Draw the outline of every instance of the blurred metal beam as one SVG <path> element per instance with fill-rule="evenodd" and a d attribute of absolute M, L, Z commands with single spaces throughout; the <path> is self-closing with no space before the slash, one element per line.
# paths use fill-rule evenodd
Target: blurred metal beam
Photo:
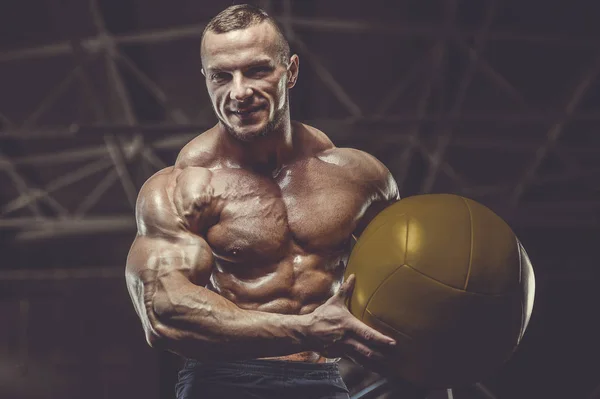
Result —
<path fill-rule="evenodd" d="M 57 268 L 0 270 L 0 282 L 9 283 L 26 282 L 46 282 L 55 281 L 113 279 L 124 279 L 125 268 L 111 266 L 101 267 L 94 267 L 85 265 L 75 268 Z M 544 280 L 563 281 L 570 281 L 575 282 L 588 280 L 594 277 L 594 271 L 556 271 L 553 269 L 535 277 Z M 599 385 L 588 399 L 598 399 L 600 394 L 600 387 Z M 586 262 L 588 258 L 583 258 L 574 260 L 573 264 L 582 263 Z M 543 262 L 547 267 L 552 260 L 548 259 Z M 557 269 L 560 269 L 559 265 L 555 265 Z"/>
<path fill-rule="evenodd" d="M 305 28 L 322 32 L 386 33 L 393 35 L 414 38 L 427 38 L 434 39 L 439 36 L 439 26 L 425 23 L 413 23 L 409 21 L 399 21 L 395 24 L 384 23 L 373 21 L 342 19 L 331 19 L 295 17 L 292 21 L 293 26 L 297 28 Z M 541 44 L 563 46 L 574 46 L 586 48 L 594 48 L 598 46 L 599 40 L 586 36 L 575 37 L 562 35 L 542 34 L 523 32 L 516 32 L 509 30 L 494 30 L 489 33 L 489 39 L 494 41 L 523 42 L 531 44 Z M 467 40 L 473 38 L 479 30 L 464 30 L 456 31 L 457 36 Z"/>
<path fill-rule="evenodd" d="M 487 201 L 481 201 L 484 205 L 488 206 L 515 228 L 544 227 L 597 227 L 600 223 L 600 201 L 554 201 L 546 203 L 539 202 L 522 204 L 519 208 L 511 210 L 506 203 L 502 203 Z M 25 218 L 8 218 L 0 219 L 0 230 L 15 230 L 20 231 L 16 238 L 23 240 L 55 238 L 65 235 L 74 235 L 119 232 L 128 232 L 135 233 L 136 228 L 135 217 L 131 214 L 118 214 L 103 216 L 89 216 L 81 218 L 72 218 L 52 219 L 48 218 L 42 219 L 33 217 Z"/>
<path fill-rule="evenodd" d="M 120 181 L 126 195 L 127 200 L 132 209 L 134 209 L 137 196 L 137 188 L 135 185 L 127 167 L 128 162 L 128 158 L 124 153 L 118 140 L 117 137 L 111 134 L 106 134 L 104 138 L 108 152 L 111 158 Z"/>
<path fill-rule="evenodd" d="M 447 162 L 442 159 L 439 162 L 439 170 L 443 171 L 447 176 L 451 178 L 457 187 L 456 189 L 460 190 L 464 187 L 468 187 L 471 185 L 468 180 L 459 173 Z M 430 166 L 434 161 L 434 156 L 431 152 L 421 141 L 421 143 L 417 142 L 417 149 L 424 157 Z"/>
<path fill-rule="evenodd" d="M 453 398 L 451 390 L 447 389 L 435 389 L 429 391 L 424 399 L 446 399 Z"/>
<path fill-rule="evenodd" d="M 359 105 L 351 98 L 342 85 L 339 84 L 331 72 L 325 67 L 316 54 L 312 53 L 303 41 L 296 35 L 292 42 L 295 47 L 297 48 L 299 53 L 307 59 L 319 78 L 331 92 L 348 111 L 353 118 L 360 118 L 363 113 Z"/>
<path fill-rule="evenodd" d="M 74 40 L 72 43 L 74 60 L 78 63 L 79 68 L 78 75 L 81 85 L 84 97 L 87 101 L 94 115 L 94 123 L 100 123 L 107 122 L 106 114 L 106 110 L 101 100 L 93 83 L 92 74 L 88 68 L 89 60 L 96 57 L 94 55 L 86 53 L 81 44 L 81 40 Z"/>
<path fill-rule="evenodd" d="M 149 148 L 145 148 L 142 152 L 142 156 L 146 161 L 149 165 L 150 165 L 157 171 L 165 168 L 168 166 L 154 151 L 150 151 L 150 149 Z"/>
<path fill-rule="evenodd" d="M 126 125 L 135 127 L 137 123 L 130 98 L 118 68 L 116 59 L 118 52 L 114 40 L 107 30 L 97 0 L 90 0 L 90 9 L 93 21 L 99 35 L 103 39 L 105 51 L 104 56 L 108 74 L 108 79 L 116 95 L 119 107 L 123 111 Z M 104 138 L 107 148 L 120 180 L 128 201 L 132 209 L 136 206 L 137 189 L 129 172 L 127 166 L 129 160 L 124 153 L 119 140 L 113 133 L 105 133 Z M 140 133 L 136 131 L 134 141 L 138 142 L 141 147 L 143 139 Z"/>
<path fill-rule="evenodd" d="M 484 398 L 489 399 L 497 399 L 497 397 L 491 390 L 481 383 L 477 383 L 473 386 L 475 386 L 476 390 L 484 396 Z"/>
<path fill-rule="evenodd" d="M 68 54 L 71 52 L 70 42 L 66 41 L 57 43 L 50 44 L 15 50 L 11 50 L 3 52 L 0 52 L 0 62 L 8 62 L 20 60 L 33 59 Z M 94 38 L 86 39 L 88 43 L 98 39 Z"/>
<path fill-rule="evenodd" d="M 290 22 L 293 27 L 299 29 L 305 29 L 320 32 L 331 32 L 378 33 L 394 35 L 409 38 L 437 38 L 440 26 L 421 23 L 417 24 L 406 21 L 396 24 L 377 22 L 369 22 L 361 20 L 312 18 L 305 18 L 293 16 Z M 162 43 L 191 38 L 199 38 L 204 30 L 205 23 L 184 25 L 163 29 L 152 30 L 122 35 L 115 35 L 115 41 L 119 44 L 149 44 Z M 540 44 L 588 48 L 594 48 L 598 46 L 599 40 L 593 38 L 519 32 L 497 30 L 489 33 L 490 40 L 499 41 L 513 41 Z M 4 62 L 69 54 L 72 50 L 69 41 L 64 41 L 33 47 L 0 52 L 0 62 Z M 95 36 L 83 39 L 83 44 L 87 51 L 94 52 L 99 51 L 102 46 L 100 37 Z M 476 30 L 462 30 L 456 34 L 459 38 L 469 39 L 478 34 Z M 281 20 L 281 16 L 273 15 L 276 20 Z"/>
<path fill-rule="evenodd" d="M 389 165 L 390 169 L 396 178 L 398 186 L 402 193 L 404 185 L 409 173 L 410 166 L 415 149 L 419 147 L 420 142 L 419 137 L 424 119 L 428 109 L 431 95 L 432 95 L 436 83 L 439 79 L 439 72 L 447 56 L 448 46 L 447 34 L 453 29 L 455 22 L 457 3 L 454 1 L 445 3 L 445 11 L 443 31 L 438 33 L 438 37 L 435 45 L 432 50 L 427 78 L 418 100 L 416 114 L 419 120 L 410 128 L 410 138 L 407 145 L 399 157 L 397 165 Z"/>
<path fill-rule="evenodd" d="M 539 145 L 539 141 L 529 137 L 508 137 L 479 135 L 474 137 L 460 136 L 454 136 L 449 144 L 451 148 L 467 150 L 494 150 L 515 153 L 532 151 Z M 410 132 L 400 130 L 396 133 L 373 133 L 353 122 L 330 120 L 311 120 L 306 123 L 322 128 L 334 142 L 351 139 L 357 141 L 366 140 L 367 137 L 362 138 L 357 134 L 368 132 L 368 140 L 384 141 L 388 143 L 404 144 L 410 136 Z M 15 157 L 10 160 L 13 165 L 32 165 L 45 166 L 79 161 L 108 156 L 106 146 L 98 145 L 44 154 L 32 154 L 20 157 Z M 154 139 L 152 147 L 165 150 L 177 150 L 199 134 L 198 132 L 207 129 L 207 125 L 174 125 L 159 124 L 155 125 L 139 125 L 138 129 L 165 133 L 163 138 Z M 600 146 L 563 145 L 562 144 L 560 151 L 571 156 L 597 154 L 600 150 Z M 113 131 L 117 133 L 128 133 L 129 127 L 122 125 L 110 125 L 106 124 L 88 128 L 100 131 Z M 10 167 L 7 163 L 0 161 L 0 170 L 5 170 Z M 85 135 L 87 127 L 83 127 L 81 133 Z M 76 141 L 78 137 L 74 136 L 71 140 Z"/>
<path fill-rule="evenodd" d="M 132 60 L 121 51 L 117 51 L 116 56 L 118 62 L 129 70 L 138 80 L 171 117 L 174 122 L 183 124 L 190 123 L 190 119 L 182 109 L 172 105 L 164 91 L 159 87 L 160 86 L 138 68 Z"/>
<path fill-rule="evenodd" d="M 479 137 L 468 137 L 455 135 L 449 145 L 458 148 L 480 150 L 494 150 L 514 152 L 530 152 L 539 146 L 539 140 L 529 137 L 510 137 L 492 136 L 486 137 L 483 135 Z M 600 146 L 595 146 L 591 145 L 587 146 L 575 145 L 562 145 L 559 152 L 573 156 L 579 154 L 597 154 L 600 150 Z"/>
<path fill-rule="evenodd" d="M 99 279 L 119 279 L 124 278 L 124 268 L 107 267 L 101 268 L 83 267 L 85 268 L 61 269 L 23 270 L 0 270 L 0 281 L 8 282 L 29 281 L 58 281 L 67 280 L 90 279 L 94 280 Z"/>
<path fill-rule="evenodd" d="M 470 46 L 468 44 L 463 38 L 455 34 L 452 39 L 454 44 L 460 49 L 467 54 L 470 59 L 476 60 L 478 68 L 498 87 L 508 95 L 516 103 L 523 109 L 527 109 L 527 103 L 520 92 L 503 76 L 499 73 L 484 59 L 480 55 L 477 51 Z M 488 34 L 488 41 L 491 36 L 491 34 Z"/>
<path fill-rule="evenodd" d="M 416 60 L 405 74 L 401 77 L 384 97 L 380 104 L 376 108 L 374 112 L 375 117 L 381 118 L 385 116 L 389 109 L 393 104 L 410 85 L 416 78 L 430 60 L 433 48 L 431 48 L 426 51 L 422 57 Z"/>
<path fill-rule="evenodd" d="M 517 206 L 527 186 L 535 176 L 539 167 L 540 167 L 548 152 L 555 144 L 562 133 L 565 125 L 570 121 L 570 114 L 574 112 L 583 98 L 587 91 L 592 85 L 600 72 L 600 54 L 598 54 L 592 64 L 584 74 L 575 87 L 568 100 L 564 112 L 564 116 L 559 117 L 547 133 L 545 142 L 537 149 L 533 160 L 529 165 L 515 186 L 510 197 L 510 202 L 512 206 Z"/>
<path fill-rule="evenodd" d="M 38 233 L 43 237 L 49 233 L 54 237 L 59 237 L 63 235 L 98 233 L 124 231 L 131 231 L 135 232 L 135 217 L 131 214 L 120 214 L 122 215 L 102 216 L 90 216 L 83 218 L 76 218 L 72 217 L 68 218 L 56 219 L 46 218 L 42 219 L 30 217 L 28 218 L 24 217 L 8 219 L 0 219 L 0 229 L 19 230 L 29 235 L 20 238 L 36 238 Z"/>
<path fill-rule="evenodd" d="M 72 172 L 59 177 L 47 184 L 43 190 L 30 191 L 30 195 L 24 196 L 20 196 L 6 204 L 0 208 L 0 215 L 4 215 L 22 208 L 26 206 L 31 202 L 43 197 L 52 192 L 90 176 L 112 165 L 111 161 L 105 158 L 103 158 Z"/>
<path fill-rule="evenodd" d="M 428 122 L 442 120 L 453 122 L 480 123 L 495 123 L 494 129 L 498 126 L 509 126 L 528 123 L 535 124 L 548 124 L 553 122 L 559 117 L 567 116 L 563 109 L 543 112 L 531 111 L 518 112 L 513 111 L 489 112 L 482 112 L 464 111 L 459 115 L 453 115 L 448 112 L 425 112 L 422 116 L 415 112 L 382 116 L 366 116 L 350 119 L 319 119 L 305 120 L 301 122 L 312 123 L 326 122 L 330 125 L 334 123 L 346 125 L 351 124 L 359 124 L 365 127 L 378 127 L 401 128 L 418 121 Z M 0 133 L 0 139 L 20 140 L 57 139 L 73 138 L 80 134 L 102 134 L 106 131 L 117 133 L 132 133 L 139 131 L 150 133 L 202 132 L 213 126 L 214 122 L 208 123 L 192 123 L 188 124 L 158 123 L 129 125 L 121 123 L 81 124 L 74 124 L 67 126 L 58 126 L 38 127 L 24 130 L 14 129 L 3 129 Z M 584 122 L 600 122 L 600 111 L 593 111 L 575 112 L 569 116 L 569 120 Z M 473 137 L 474 141 L 481 140 L 482 136 Z M 492 141 L 498 137 L 491 137 Z M 482 135 L 487 134 L 483 130 Z"/>
<path fill-rule="evenodd" d="M 440 131 L 436 138 L 436 143 L 431 161 L 428 166 L 428 169 L 421 185 L 421 194 L 430 193 L 436 181 L 437 175 L 453 135 L 453 127 L 451 123 L 445 119 L 442 119 Z M 477 59 L 471 55 L 468 66 L 465 69 L 456 94 L 453 105 L 449 113 L 457 119 L 462 111 L 466 95 L 473 79 L 477 64 Z M 497 6 L 497 0 L 489 0 L 480 32 L 476 36 L 474 40 L 475 44 L 474 50 L 479 53 L 483 50 L 487 36 L 489 30 L 493 21 Z"/>
<path fill-rule="evenodd" d="M 85 196 L 79 205 L 73 213 L 74 217 L 81 217 L 85 215 L 91 208 L 99 202 L 102 197 L 108 190 L 119 178 L 118 173 L 115 169 L 111 169 L 105 176 L 94 188 L 89 194 Z"/>
<path fill-rule="evenodd" d="M 429 103 L 429 99 L 433 91 L 434 79 L 441 64 L 444 56 L 444 44 L 437 44 L 433 49 L 430 58 L 431 63 L 429 67 L 429 76 L 421 93 L 418 99 L 416 115 L 417 119 L 414 124 L 410 129 L 408 135 L 408 142 L 398 159 L 398 165 L 388 165 L 395 173 L 398 186 L 401 192 L 408 174 L 408 171 L 412 158 L 414 150 L 419 144 L 419 134 L 421 125 L 427 112 L 427 108 Z"/>
<path fill-rule="evenodd" d="M 163 106 L 167 112 L 171 113 L 176 122 L 189 122 L 189 118 L 178 108 L 170 106 L 166 96 L 159 87 L 137 68 L 131 60 L 119 51 L 114 36 L 110 34 L 106 28 L 97 0 L 89 0 L 94 23 L 104 41 L 106 63 L 109 74 L 109 80 L 112 84 L 125 117 L 126 124 L 134 129 L 139 125 L 133 109 L 133 105 L 118 67 L 118 60 L 124 63 Z M 105 142 L 115 165 L 118 175 L 131 207 L 134 208 L 137 195 L 137 189 L 126 166 L 128 162 L 136 158 L 140 153 L 153 164 L 160 164 L 160 158 L 153 153 L 153 149 L 147 146 L 143 136 L 140 131 L 136 129 L 133 139 L 126 145 L 117 137 L 109 132 L 104 134 Z"/>
<path fill-rule="evenodd" d="M 91 158 L 99 158 L 109 155 L 105 146 L 90 146 L 69 150 L 44 154 L 32 154 L 20 157 L 14 157 L 11 161 L 13 165 L 32 165 L 45 166 L 57 164 L 62 164 L 72 162 L 77 162 L 83 160 L 87 160 Z M 8 166 L 0 161 L 0 170 L 6 169 Z"/>
<path fill-rule="evenodd" d="M 54 198 L 47 193 L 40 196 L 42 192 L 40 189 L 32 187 L 32 185 L 26 181 L 24 177 L 19 174 L 15 167 L 14 163 L 0 151 L 0 164 L 6 172 L 13 183 L 19 194 L 19 197 L 26 199 L 27 203 L 27 207 L 31 210 L 34 215 L 40 217 L 42 213 L 36 202 L 37 199 L 41 199 L 55 211 L 59 215 L 65 216 L 64 215 L 68 214 L 67 210 Z M 5 213 L 0 211 L 0 215 Z"/>
<path fill-rule="evenodd" d="M 554 183 L 570 182 L 582 179 L 596 179 L 600 178 L 600 166 L 592 169 L 584 169 L 559 173 L 536 177 L 528 184 L 532 185 L 542 185 Z M 461 189 L 461 193 L 464 195 L 469 195 L 477 197 L 506 193 L 510 191 L 515 185 L 508 183 L 501 183 L 489 185 L 468 187 Z"/>
<path fill-rule="evenodd" d="M 81 46 L 80 41 L 74 41 L 73 46 L 73 53 L 75 58 L 82 67 L 79 75 L 85 97 L 93 111 L 96 123 L 107 122 L 106 110 L 93 84 L 90 71 L 85 66 L 85 61 L 89 56 Z M 119 178 L 119 173 L 116 168 L 110 170 L 107 174 L 94 188 L 89 194 L 85 196 L 78 206 L 73 214 L 77 217 L 81 217 L 100 200 L 102 196 Z M 106 150 L 113 160 L 113 163 L 120 163 L 123 156 L 121 152 L 115 155 L 114 143 L 112 146 L 106 143 L 107 139 L 105 135 Z"/>
<path fill-rule="evenodd" d="M 49 93 L 46 96 L 37 107 L 26 119 L 21 125 L 19 129 L 22 130 L 27 130 L 32 129 L 40 116 L 56 103 L 77 77 L 77 75 L 81 68 L 79 65 L 74 67 L 60 83 Z"/>
<path fill-rule="evenodd" d="M 26 196 L 30 195 L 30 190 L 29 186 L 25 181 L 18 173 L 15 168 L 13 163 L 0 151 L 0 164 L 4 166 L 4 169 L 12 181 L 20 196 Z M 37 216 L 41 216 L 41 211 L 36 202 L 31 202 L 26 205 L 32 213 Z"/>
<path fill-rule="evenodd" d="M 283 0 L 282 2 L 283 10 L 282 14 L 279 18 L 279 21 L 283 28 L 286 37 L 288 41 L 293 41 L 296 35 L 292 23 L 293 18 L 292 13 L 292 0 Z"/>
<path fill-rule="evenodd" d="M 378 380 L 366 387 L 357 392 L 350 397 L 350 399 L 373 399 L 379 396 L 384 390 L 388 388 L 389 382 L 384 378 L 379 380 Z"/>

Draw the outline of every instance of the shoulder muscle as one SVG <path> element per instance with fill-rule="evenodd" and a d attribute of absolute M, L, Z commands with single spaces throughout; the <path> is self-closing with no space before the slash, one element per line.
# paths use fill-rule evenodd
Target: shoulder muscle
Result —
<path fill-rule="evenodd" d="M 183 230 L 189 231 L 198 220 L 204 208 L 210 203 L 212 196 L 212 191 L 210 187 L 210 181 L 211 173 L 207 169 L 196 167 L 181 169 L 174 167 L 169 167 L 158 172 L 147 180 L 141 189 L 136 205 L 136 217 L 139 235 L 160 235 L 165 236 L 174 235 Z"/>
<path fill-rule="evenodd" d="M 334 148 L 321 153 L 318 158 L 325 162 L 335 164 L 348 170 L 353 178 L 371 186 L 375 191 L 380 200 L 391 201 L 399 199 L 399 194 L 397 185 L 393 177 L 385 165 L 375 157 L 363 151 L 350 148 Z"/>

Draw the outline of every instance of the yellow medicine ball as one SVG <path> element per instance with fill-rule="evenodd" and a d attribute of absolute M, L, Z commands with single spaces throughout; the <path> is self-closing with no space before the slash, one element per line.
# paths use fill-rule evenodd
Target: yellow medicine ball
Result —
<path fill-rule="evenodd" d="M 497 370 L 511 355 L 521 340 L 532 312 L 535 286 L 533 269 L 525 250 L 509 226 L 491 210 L 472 200 L 451 194 L 431 194 L 405 198 L 388 207 L 375 217 L 358 239 L 348 262 L 346 276 L 356 274 L 356 285 L 348 306 L 352 314 L 370 326 L 394 338 L 398 343 L 391 353 L 392 368 L 389 372 L 413 383 L 428 387 L 447 387 L 476 382 Z"/>

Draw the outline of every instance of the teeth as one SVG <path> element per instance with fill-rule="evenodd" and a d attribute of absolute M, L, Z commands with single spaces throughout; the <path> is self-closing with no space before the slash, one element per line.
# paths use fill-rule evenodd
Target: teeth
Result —
<path fill-rule="evenodd" d="M 233 111 L 233 113 L 239 115 L 252 113 L 257 111 L 259 109 L 249 109 L 247 110 L 241 111 L 239 110 Z"/>

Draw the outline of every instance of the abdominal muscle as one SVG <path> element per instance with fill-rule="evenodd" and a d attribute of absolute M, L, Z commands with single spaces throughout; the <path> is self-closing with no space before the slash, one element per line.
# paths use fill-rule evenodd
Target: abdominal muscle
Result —
<path fill-rule="evenodd" d="M 310 351 L 304 351 L 306 352 L 301 352 L 284 356 L 272 357 L 260 358 L 267 360 L 275 360 L 297 362 L 322 363 L 336 362 L 339 359 L 331 359 L 321 356 L 318 352 Z M 320 305 L 320 303 L 312 305 L 304 306 L 299 314 L 303 314 L 310 313 Z"/>
<path fill-rule="evenodd" d="M 325 258 L 320 256 L 294 257 L 293 261 L 284 261 L 265 267 L 264 273 L 259 273 L 260 266 L 229 262 L 222 259 L 218 260 L 211 276 L 208 288 L 233 302 L 238 306 L 243 309 L 285 314 L 309 314 L 339 290 L 341 284 L 345 267 L 346 256 L 342 254 Z M 283 356 L 262 358 L 263 359 L 299 362 L 322 363 L 334 362 L 339 359 L 328 359 L 316 352 L 308 351 Z M 248 268 L 255 269 L 248 274 Z"/>
<path fill-rule="evenodd" d="M 260 358 L 267 360 L 275 360 L 297 362 L 324 363 L 334 362 L 340 359 L 331 359 L 321 356 L 318 352 L 310 351 L 304 351 L 306 352 L 301 352 L 284 356 L 272 357 Z M 318 307 L 322 303 L 318 303 L 313 305 L 307 305 L 303 306 L 301 311 L 297 314 L 306 314 L 311 312 Z M 282 313 L 276 311 L 276 308 L 269 307 L 271 312 L 278 313 Z M 262 310 L 260 306 L 258 310 Z"/>

